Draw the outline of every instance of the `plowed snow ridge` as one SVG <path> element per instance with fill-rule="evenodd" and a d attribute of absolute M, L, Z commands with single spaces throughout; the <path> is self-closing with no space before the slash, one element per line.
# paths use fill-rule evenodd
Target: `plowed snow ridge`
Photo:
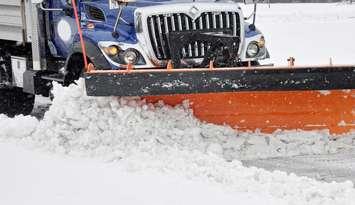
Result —
<path fill-rule="evenodd" d="M 86 96 L 83 82 L 79 81 L 77 86 L 73 85 L 67 88 L 56 85 L 54 89 L 55 98 L 50 109 L 45 115 L 44 119 L 39 121 L 31 117 L 18 117 L 12 120 L 1 115 L 0 122 L 2 129 L 0 138 L 38 147 L 52 152 L 87 157 L 97 157 L 107 161 L 118 161 L 125 170 L 139 172 L 150 170 L 210 181 L 225 186 L 229 189 L 240 192 L 250 192 L 270 196 L 291 204 L 319 203 L 324 204 L 351 204 L 355 199 L 355 191 L 351 182 L 336 184 L 321 183 L 311 179 L 281 172 L 270 172 L 255 168 L 246 168 L 237 160 L 226 162 L 235 159 L 239 159 L 303 154 L 326 153 L 349 149 L 354 146 L 354 136 L 350 135 L 340 140 L 332 141 L 325 132 L 281 132 L 269 135 L 250 133 L 240 133 L 226 127 L 202 123 L 194 118 L 187 106 L 183 105 L 173 108 L 160 103 L 156 105 L 148 104 L 139 99 L 129 98 L 95 98 Z M 19 128 L 18 124 L 25 125 Z"/>
<path fill-rule="evenodd" d="M 86 96 L 82 81 L 78 81 L 79 86 L 72 86 L 66 88 L 56 85 L 54 89 L 55 98 L 52 105 L 43 120 L 39 121 L 32 117 L 19 117 L 11 119 L 4 116 L 0 117 L 0 122 L 3 126 L 0 134 L 1 138 L 16 138 L 22 141 L 28 141 L 52 151 L 73 155 L 93 156 L 108 159 L 116 159 L 126 158 L 142 144 L 155 145 L 162 145 L 190 151 L 199 151 L 203 153 L 212 153 L 222 157 L 229 161 L 236 159 L 240 160 L 284 156 L 291 156 L 307 154 L 324 154 L 350 150 L 355 147 L 355 134 L 351 134 L 335 140 L 325 131 L 279 131 L 271 135 L 258 133 L 238 132 L 226 126 L 219 126 L 201 122 L 195 118 L 187 103 L 174 108 L 163 104 L 163 102 L 154 105 L 146 103 L 138 98 L 99 98 Z M 18 124 L 24 125 L 19 128 Z"/>

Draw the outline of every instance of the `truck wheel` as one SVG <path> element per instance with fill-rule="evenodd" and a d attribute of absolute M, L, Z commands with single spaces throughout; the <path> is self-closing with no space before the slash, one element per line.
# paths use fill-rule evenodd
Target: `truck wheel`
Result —
<path fill-rule="evenodd" d="M 35 95 L 24 93 L 21 88 L 8 88 L 4 89 L 0 89 L 0 114 L 4 114 L 10 117 L 13 117 L 17 115 L 29 115 L 32 111 L 34 106 L 35 96 Z"/>
<path fill-rule="evenodd" d="M 73 83 L 81 77 L 84 71 L 85 67 L 83 57 L 81 53 L 76 53 L 71 56 L 68 62 L 67 69 L 67 73 L 65 77 L 64 84 L 64 86 L 68 86 Z"/>

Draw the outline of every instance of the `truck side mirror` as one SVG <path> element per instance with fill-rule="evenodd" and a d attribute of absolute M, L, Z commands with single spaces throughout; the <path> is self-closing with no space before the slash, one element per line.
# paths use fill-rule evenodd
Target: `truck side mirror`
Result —
<path fill-rule="evenodd" d="M 254 9 L 253 13 L 248 17 L 244 19 L 247 20 L 251 18 L 252 16 L 253 18 L 253 20 L 252 24 L 248 27 L 252 30 L 253 30 L 257 29 L 255 27 L 256 16 L 257 8 L 257 3 L 258 5 L 259 0 L 243 0 L 245 4 L 254 4 Z"/>
<path fill-rule="evenodd" d="M 129 3 L 133 3 L 137 1 L 135 0 L 109 0 L 109 8 L 112 9 L 119 9 L 118 13 L 114 27 L 112 34 L 112 35 L 114 38 L 118 38 L 119 35 L 118 34 L 117 30 L 119 23 L 121 19 L 122 11 L 123 13 L 123 8 L 128 6 Z"/>
<path fill-rule="evenodd" d="M 255 4 L 259 2 L 258 0 L 244 0 L 244 4 Z"/>
<path fill-rule="evenodd" d="M 120 5 L 127 5 L 127 4 L 136 2 L 136 0 L 109 0 L 109 8 L 111 9 L 115 9 L 119 8 Z"/>

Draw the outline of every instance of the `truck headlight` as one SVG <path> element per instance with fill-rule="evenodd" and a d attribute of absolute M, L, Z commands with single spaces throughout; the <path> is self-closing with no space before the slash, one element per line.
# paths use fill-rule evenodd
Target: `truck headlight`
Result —
<path fill-rule="evenodd" d="M 115 45 L 112 45 L 108 47 L 104 47 L 103 50 L 107 55 L 111 56 L 115 56 L 119 53 L 120 49 L 119 47 Z"/>
<path fill-rule="evenodd" d="M 128 50 L 123 53 L 123 57 L 125 64 L 133 64 L 133 65 L 137 63 L 138 58 L 138 54 L 133 50 L 129 50 L 131 49 Z"/>
<path fill-rule="evenodd" d="M 102 51 L 108 59 L 109 59 L 115 63 L 125 65 L 129 64 L 136 65 L 145 65 L 146 63 L 143 57 L 139 52 L 139 51 L 133 48 L 129 48 L 125 50 L 120 47 L 117 45 L 111 45 L 107 46 L 100 46 L 100 47 Z"/>
<path fill-rule="evenodd" d="M 254 42 L 254 41 L 250 43 L 247 48 L 247 57 L 252 58 L 256 57 L 258 54 L 260 50 L 260 48 L 258 44 L 258 42 Z"/>

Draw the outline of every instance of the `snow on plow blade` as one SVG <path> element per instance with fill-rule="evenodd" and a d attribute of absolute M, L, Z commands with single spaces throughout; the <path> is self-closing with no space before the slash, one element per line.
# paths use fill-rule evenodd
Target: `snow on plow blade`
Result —
<path fill-rule="evenodd" d="M 318 67 L 257 67 L 235 68 L 193 69 L 158 69 L 136 70 L 121 70 L 117 71 L 109 70 L 94 70 L 90 71 L 85 74 L 86 89 L 89 96 L 142 96 L 184 94 L 207 93 L 232 92 L 249 91 L 285 91 L 308 90 L 328 90 L 355 89 L 355 66 L 322 66 Z"/>

